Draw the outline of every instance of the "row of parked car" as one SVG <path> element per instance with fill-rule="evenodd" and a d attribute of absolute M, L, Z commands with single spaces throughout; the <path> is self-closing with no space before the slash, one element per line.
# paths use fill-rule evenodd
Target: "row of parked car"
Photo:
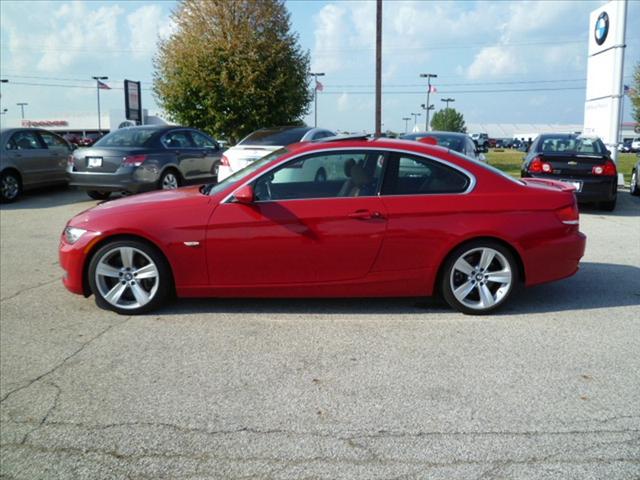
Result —
<path fill-rule="evenodd" d="M 66 184 L 83 189 L 92 199 L 105 200 L 114 192 L 136 193 L 158 189 L 174 189 L 183 185 L 216 182 L 231 176 L 258 160 L 289 145 L 302 142 L 317 142 L 337 136 L 332 130 L 302 126 L 290 126 L 260 129 L 250 134 L 229 150 L 201 130 L 177 126 L 142 126 L 118 129 L 97 140 L 90 148 L 78 148 L 63 138 L 47 130 L 28 128 L 5 129 L 1 131 L 2 153 L 0 166 L 2 201 L 13 202 L 23 190 L 57 184 Z M 604 209 L 611 210 L 615 208 L 617 192 L 617 169 L 602 141 L 577 135 L 545 134 L 537 137 L 530 147 L 522 165 L 521 177 L 540 177 L 567 181 L 575 187 L 578 198 L 584 201 L 599 202 Z M 454 132 L 420 132 L 406 135 L 400 138 L 436 144 L 480 162 L 485 162 L 488 143 L 482 138 Z M 333 165 L 315 161 L 312 176 L 315 182 L 323 182 L 331 179 Z M 637 195 L 640 191 L 637 164 L 632 171 L 631 193 Z M 309 173 L 300 171 L 297 175 L 307 177 Z"/>

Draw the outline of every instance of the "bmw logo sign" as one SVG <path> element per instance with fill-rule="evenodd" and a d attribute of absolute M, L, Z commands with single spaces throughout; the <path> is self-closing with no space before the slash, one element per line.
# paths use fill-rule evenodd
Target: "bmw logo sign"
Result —
<path fill-rule="evenodd" d="M 605 41 L 607 37 L 609 29 L 609 16 L 604 10 L 598 17 L 595 25 L 594 34 L 597 45 L 602 45 Z"/>

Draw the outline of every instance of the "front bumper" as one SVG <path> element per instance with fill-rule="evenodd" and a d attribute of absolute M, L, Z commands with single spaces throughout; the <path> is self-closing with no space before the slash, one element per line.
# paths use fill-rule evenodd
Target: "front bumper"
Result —
<path fill-rule="evenodd" d="M 138 193 L 155 189 L 159 180 L 160 172 L 155 169 L 142 167 L 122 167 L 112 173 L 86 172 L 82 172 L 67 170 L 67 175 L 70 185 L 86 190 L 111 191 L 109 192 L 124 191 L 131 193 Z"/>
<path fill-rule="evenodd" d="M 84 272 L 87 256 L 92 247 L 100 240 L 101 236 L 100 232 L 94 232 L 88 231 L 77 241 L 73 244 L 67 243 L 63 233 L 60 238 L 59 251 L 59 262 L 64 272 L 62 279 L 63 284 L 67 289 L 73 293 L 87 296 L 89 292 L 84 280 Z"/>

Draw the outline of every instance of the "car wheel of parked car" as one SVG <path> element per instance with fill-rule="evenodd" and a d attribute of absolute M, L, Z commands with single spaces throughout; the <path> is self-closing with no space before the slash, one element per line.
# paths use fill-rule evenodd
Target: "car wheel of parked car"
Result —
<path fill-rule="evenodd" d="M 173 170 L 166 170 L 162 175 L 159 182 L 160 188 L 164 190 L 169 190 L 178 188 L 180 185 L 180 179 L 179 175 Z"/>
<path fill-rule="evenodd" d="M 96 200 L 106 200 L 110 197 L 111 193 L 112 192 L 106 191 L 99 191 L 89 190 L 91 191 L 87 191 L 88 196 L 93 199 Z"/>
<path fill-rule="evenodd" d="M 617 200 L 617 195 L 610 201 L 606 201 L 600 202 L 599 206 L 602 210 L 609 211 L 614 211 L 616 206 Z"/>
<path fill-rule="evenodd" d="M 9 203 L 15 201 L 21 193 L 21 182 L 18 174 L 11 171 L 2 173 L 0 181 L 0 197 L 3 202 Z"/>
<path fill-rule="evenodd" d="M 112 310 L 121 314 L 139 314 L 156 308 L 171 295 L 172 288 L 171 275 L 165 259 L 156 249 L 142 242 L 134 240 L 122 240 L 109 243 L 100 248 L 93 257 L 89 266 L 89 284 L 97 304 L 101 308 Z"/>
<path fill-rule="evenodd" d="M 638 181 L 637 176 L 637 171 L 634 169 L 632 172 L 631 178 L 630 191 L 631 195 L 637 196 L 640 195 L 640 190 L 637 185 Z"/>
<path fill-rule="evenodd" d="M 518 266 L 512 253 L 499 243 L 490 241 L 474 241 L 458 248 L 446 259 L 440 285 L 442 294 L 446 302 L 453 308 L 463 313 L 477 315 L 487 313 L 494 310 L 503 304 L 509 297 L 517 286 L 519 281 Z"/>
<path fill-rule="evenodd" d="M 314 178 L 314 182 L 325 182 L 327 179 L 327 175 L 325 170 L 323 169 L 325 168 L 320 168 L 316 173 Z"/>

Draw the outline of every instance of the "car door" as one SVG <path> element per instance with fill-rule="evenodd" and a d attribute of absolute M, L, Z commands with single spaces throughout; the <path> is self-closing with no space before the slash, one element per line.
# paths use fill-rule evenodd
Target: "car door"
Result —
<path fill-rule="evenodd" d="M 375 261 L 386 231 L 386 221 L 383 203 L 376 195 L 383 163 L 381 153 L 377 151 L 347 151 L 341 152 L 310 154 L 264 174 L 252 183 L 256 199 L 250 205 L 233 202 L 233 197 L 219 205 L 211 217 L 207 235 L 207 254 L 211 282 L 216 286 L 298 284 L 353 280 L 366 277 Z M 288 175 L 287 169 L 315 172 L 315 166 L 308 168 L 301 164 L 327 162 L 327 157 L 338 164 L 343 172 L 341 176 L 319 182 L 310 175 L 306 178 Z"/>
<path fill-rule="evenodd" d="M 389 157 L 381 197 L 387 212 L 388 228 L 375 270 L 379 272 L 386 271 L 407 271 L 416 270 L 434 273 L 424 278 L 433 278 L 443 251 L 451 238 L 464 228 L 465 212 L 474 207 L 473 196 L 464 194 L 472 187 L 472 177 L 457 169 L 433 159 L 411 154 L 395 153 Z"/>
<path fill-rule="evenodd" d="M 7 146 L 7 153 L 21 172 L 23 185 L 27 186 L 45 183 L 49 169 L 49 160 L 48 151 L 35 130 L 19 130 L 12 135 Z"/>
<path fill-rule="evenodd" d="M 222 155 L 220 146 L 212 139 L 200 132 L 191 129 L 190 133 L 194 144 L 202 152 L 202 157 L 199 163 L 199 168 L 201 178 L 217 177 L 219 164 Z"/>
<path fill-rule="evenodd" d="M 42 141 L 47 146 L 47 168 L 46 179 L 47 183 L 64 183 L 66 180 L 66 166 L 68 157 L 71 152 L 70 148 L 66 141 L 60 137 L 50 132 L 40 130 L 38 133 Z"/>
<path fill-rule="evenodd" d="M 196 148 L 187 129 L 170 130 L 162 137 L 161 142 L 166 149 L 168 153 L 172 154 L 173 158 L 177 165 L 184 180 L 193 180 L 200 176 L 200 167 L 204 154 L 201 149 Z"/>

